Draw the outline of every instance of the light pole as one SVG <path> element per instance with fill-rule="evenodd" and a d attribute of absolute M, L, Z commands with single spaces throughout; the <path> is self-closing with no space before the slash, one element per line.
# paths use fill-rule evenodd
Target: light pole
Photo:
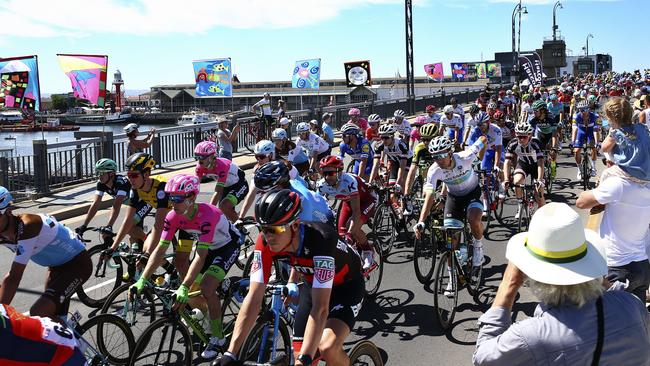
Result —
<path fill-rule="evenodd" d="M 589 56 L 589 38 L 594 38 L 593 34 L 589 33 L 587 37 L 586 38 L 586 49 L 585 47 L 586 56 Z"/>
<path fill-rule="evenodd" d="M 558 28 L 558 26 L 556 24 L 556 12 L 557 8 L 558 8 L 562 9 L 563 7 L 559 0 L 557 1 L 554 6 L 553 11 L 553 28 L 552 26 L 553 34 L 553 41 L 557 40 L 556 39 L 556 31 Z"/>
<path fill-rule="evenodd" d="M 512 76 L 516 77 L 516 79 L 512 78 L 514 83 L 515 79 L 518 83 L 519 77 L 519 52 L 515 52 L 515 23 L 516 15 L 519 14 L 519 39 L 520 41 L 521 19 L 521 14 L 528 14 L 526 7 L 523 7 L 520 0 L 518 4 L 514 8 L 512 16 L 512 45 L 513 65 Z"/>

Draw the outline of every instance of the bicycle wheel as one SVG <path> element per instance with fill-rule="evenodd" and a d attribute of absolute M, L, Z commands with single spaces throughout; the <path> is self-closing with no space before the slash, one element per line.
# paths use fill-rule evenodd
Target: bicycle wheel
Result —
<path fill-rule="evenodd" d="M 528 206 L 527 202 L 528 198 L 525 196 L 526 201 L 524 202 L 519 203 L 519 207 L 518 209 L 520 214 L 518 220 L 518 232 L 520 232 L 527 231 L 529 223 L 528 210 Z"/>
<path fill-rule="evenodd" d="M 104 302 L 111 292 L 118 288 L 122 282 L 123 266 L 121 258 L 117 257 L 113 257 L 106 261 L 100 261 L 101 252 L 106 248 L 104 245 L 96 245 L 88 251 L 89 256 L 93 264 L 93 272 L 87 281 L 78 288 L 76 293 L 80 301 L 85 305 L 94 308 L 101 308 Z"/>
<path fill-rule="evenodd" d="M 430 281 L 434 271 L 436 255 L 436 246 L 434 242 L 434 234 L 427 229 L 426 228 L 420 239 L 414 239 L 414 256 L 413 261 L 416 277 L 420 283 L 425 284 Z"/>
<path fill-rule="evenodd" d="M 591 169 L 588 160 L 589 156 L 583 156 L 582 167 L 582 182 L 583 190 L 586 191 L 589 189 L 589 182 L 591 173 Z"/>
<path fill-rule="evenodd" d="M 487 207 L 484 208 L 486 213 L 485 220 L 484 233 L 486 236 L 489 232 L 491 221 L 493 200 L 492 193 L 489 188 L 485 187 L 483 189 L 483 194 L 486 199 Z"/>
<path fill-rule="evenodd" d="M 100 314 L 79 325 L 76 330 L 80 337 L 81 348 L 83 349 L 87 359 L 90 360 L 96 356 L 93 352 L 99 352 L 101 356 L 105 357 L 110 363 L 118 365 L 126 365 L 135 347 L 135 339 L 127 323 L 122 319 L 114 315 L 108 314 Z"/>
<path fill-rule="evenodd" d="M 289 328 L 284 319 L 280 318 L 279 325 L 279 337 L 273 340 L 273 333 L 274 327 L 272 321 L 262 321 L 258 319 L 243 344 L 238 356 L 239 360 L 244 361 L 254 361 L 260 363 L 269 362 L 272 358 L 272 353 L 274 348 L 279 353 L 283 353 L 286 355 L 292 355 L 292 348 L 291 337 L 289 332 Z"/>
<path fill-rule="evenodd" d="M 458 298 L 458 287 L 457 272 L 455 267 L 456 263 L 451 256 L 453 251 L 447 251 L 441 255 L 438 262 L 434 285 L 434 303 L 438 320 L 443 329 L 447 330 L 453 321 L 455 315 Z"/>
<path fill-rule="evenodd" d="M 242 270 L 244 269 L 249 257 L 251 256 L 255 246 L 255 241 L 251 239 L 250 232 L 246 237 L 240 249 L 240 252 L 237 260 L 235 263 L 238 268 Z"/>
<path fill-rule="evenodd" d="M 350 366 L 384 366 L 383 360 L 379 351 L 375 344 L 368 340 L 364 340 L 356 344 L 352 349 L 349 354 L 350 360 Z"/>
<path fill-rule="evenodd" d="M 380 288 L 381 282 L 383 275 L 383 255 L 381 254 L 381 250 L 377 244 L 373 242 L 373 248 L 375 252 L 374 257 L 374 264 L 368 269 L 363 271 L 364 280 L 365 284 L 365 292 L 368 297 L 372 297 L 376 295 Z"/>
<path fill-rule="evenodd" d="M 495 207 L 494 211 L 495 215 L 495 219 L 501 224 L 503 224 L 503 212 L 504 204 L 505 199 L 497 198 L 495 202 Z"/>
<path fill-rule="evenodd" d="M 356 161 L 353 159 L 347 164 L 345 172 L 347 173 L 351 173 L 353 172 Z"/>
<path fill-rule="evenodd" d="M 550 195 L 552 192 L 552 187 L 553 179 L 551 173 L 551 168 L 550 163 L 546 163 L 544 169 L 545 189 L 546 195 Z"/>
<path fill-rule="evenodd" d="M 134 300 L 129 300 L 129 291 L 131 284 L 126 283 L 120 286 L 109 295 L 106 300 L 100 311 L 103 314 L 113 314 L 124 320 L 131 328 L 135 336 L 139 337 L 144 331 L 156 318 L 156 309 L 155 298 L 150 289 L 145 288 L 140 296 L 136 296 Z"/>
<path fill-rule="evenodd" d="M 471 296 L 477 296 L 481 287 L 482 283 L 483 269 L 483 260 L 479 266 L 473 266 L 473 257 L 474 247 L 472 244 L 469 252 L 468 263 L 467 267 L 471 272 L 469 273 L 468 284 L 467 289 Z M 466 235 L 470 235 L 467 232 Z"/>
<path fill-rule="evenodd" d="M 222 297 L 221 312 L 223 333 L 226 338 L 229 339 L 234 329 L 235 322 L 241 306 L 240 300 L 244 299 L 246 292 L 241 289 L 240 284 L 236 277 L 225 278 L 222 284 L 222 289 L 227 280 L 231 282 L 225 286 L 228 286 L 227 292 L 221 291 L 220 296 Z"/>
<path fill-rule="evenodd" d="M 160 365 L 173 366 L 191 366 L 193 357 L 193 344 L 191 334 L 185 325 L 181 323 L 180 319 L 175 316 L 173 318 L 167 317 L 158 319 L 151 324 L 144 332 L 138 340 L 135 346 L 134 351 L 129 361 L 129 365 L 148 366 L 156 366 Z"/>
<path fill-rule="evenodd" d="M 387 256 L 392 248 L 392 247 L 397 235 L 396 225 L 397 223 L 397 218 L 388 203 L 383 203 L 378 206 L 374 215 L 373 216 L 373 229 L 372 227 L 374 241 L 380 245 L 382 255 Z"/>

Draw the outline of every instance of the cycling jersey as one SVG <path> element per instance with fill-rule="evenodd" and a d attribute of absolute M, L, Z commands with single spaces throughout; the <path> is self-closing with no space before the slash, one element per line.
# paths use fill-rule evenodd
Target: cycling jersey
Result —
<path fill-rule="evenodd" d="M 550 116 L 554 118 L 559 118 L 560 114 L 564 112 L 564 107 L 563 103 L 559 102 L 554 105 L 552 102 L 548 102 L 550 103 L 547 103 L 547 109 L 549 113 L 549 117 Z"/>
<path fill-rule="evenodd" d="M 308 156 L 317 155 L 326 152 L 330 147 L 328 143 L 323 139 L 314 133 L 310 133 L 308 139 L 304 140 L 299 137 L 296 138 L 295 142 L 296 146 L 305 150 Z"/>
<path fill-rule="evenodd" d="M 128 195 L 131 189 L 131 185 L 127 178 L 121 175 L 115 175 L 113 182 L 112 187 L 107 186 L 107 185 L 98 181 L 96 187 L 95 195 L 102 197 L 104 193 L 108 193 L 112 198 L 120 197 L 124 197 L 127 199 L 123 202 L 128 204 Z"/>
<path fill-rule="evenodd" d="M 215 160 L 213 168 L 209 169 L 198 163 L 195 169 L 195 174 L 200 180 L 203 176 L 216 180 L 216 185 L 219 186 L 228 187 L 240 182 L 240 170 L 237 164 L 225 158 L 215 158 Z"/>
<path fill-rule="evenodd" d="M 453 113 L 457 115 L 461 118 L 461 121 L 464 125 L 465 117 L 465 113 L 464 108 L 460 105 L 458 104 L 455 106 L 452 105 L 453 109 Z"/>
<path fill-rule="evenodd" d="M 411 136 L 410 135 L 412 130 L 412 128 L 409 122 L 405 119 L 403 119 L 401 123 L 397 124 L 394 124 L 399 135 L 401 139 L 406 139 Z"/>
<path fill-rule="evenodd" d="M 588 120 L 585 121 L 583 118 L 582 113 L 577 113 L 574 117 L 572 125 L 577 128 L 576 138 L 573 142 L 574 147 L 582 147 L 588 140 L 592 145 L 595 141 L 594 136 L 594 131 L 598 130 L 599 128 L 597 121 L 598 117 L 595 113 L 591 112 L 590 111 Z"/>
<path fill-rule="evenodd" d="M 259 235 L 256 242 L 250 274 L 251 282 L 267 284 L 270 276 L 273 258 L 288 262 L 296 271 L 302 274 L 305 280 L 315 288 L 335 288 L 355 279 L 361 274 L 361 263 L 357 251 L 341 240 L 331 224 L 310 222 L 300 224 L 298 233 L 299 243 L 296 253 L 282 252 L 275 253 L 271 251 L 264 238 L 263 234 Z"/>
<path fill-rule="evenodd" d="M 374 147 L 374 158 L 380 158 L 382 153 L 390 160 L 398 163 L 404 159 L 408 159 L 412 157 L 412 151 L 410 151 L 406 143 L 399 138 L 395 137 L 392 146 L 387 146 L 382 143 L 377 143 Z"/>
<path fill-rule="evenodd" d="M 426 123 L 439 123 L 441 118 L 440 114 L 434 113 L 431 115 L 426 114 Z"/>
<path fill-rule="evenodd" d="M 0 364 L 11 366 L 46 365 L 57 366 L 78 366 L 87 365 L 85 357 L 79 349 L 79 344 L 72 331 L 65 326 L 46 318 L 35 316 L 25 316 L 9 305 L 0 305 L 0 343 L 4 346 L 0 347 Z"/>
<path fill-rule="evenodd" d="M 474 190 L 478 185 L 478 178 L 472 167 L 473 162 L 477 159 L 479 151 L 485 146 L 481 140 L 477 140 L 474 144 L 470 146 L 465 150 L 461 152 L 453 154 L 453 168 L 449 169 L 444 169 L 439 166 L 438 163 L 434 163 L 429 169 L 424 187 L 424 192 L 433 192 L 436 190 L 437 182 L 441 181 L 446 184 L 449 194 L 456 196 L 462 196 L 467 194 Z"/>
<path fill-rule="evenodd" d="M 505 159 L 512 159 L 516 156 L 517 160 L 522 162 L 526 164 L 536 164 L 539 159 L 543 159 L 544 155 L 540 147 L 540 143 L 536 138 L 531 138 L 526 146 L 521 145 L 517 138 L 511 141 L 506 148 Z"/>
<path fill-rule="evenodd" d="M 415 164 L 421 167 L 428 167 L 434 162 L 425 143 L 421 142 L 414 147 L 412 164 Z"/>
<path fill-rule="evenodd" d="M 547 116 L 545 120 L 541 120 L 536 117 L 530 120 L 530 125 L 536 130 L 536 134 L 540 133 L 548 135 L 553 133 L 557 130 L 559 121 L 551 116 Z"/>
<path fill-rule="evenodd" d="M 291 180 L 289 189 L 299 195 L 301 199 L 301 204 L 302 208 L 300 216 L 301 221 L 306 222 L 334 223 L 334 216 L 325 198 L 319 194 L 308 189 L 306 186 L 295 180 Z"/>
<path fill-rule="evenodd" d="M 167 182 L 162 178 L 155 177 L 157 178 L 152 178 L 152 185 L 150 190 L 146 191 L 139 189 L 134 189 L 132 186 L 128 206 L 136 208 L 136 212 L 134 218 L 135 222 L 138 223 L 144 219 L 152 210 L 153 208 L 160 209 L 167 209 L 172 208 L 171 202 L 168 200 L 168 196 L 164 189 Z"/>
<path fill-rule="evenodd" d="M 279 157 L 288 161 L 295 165 L 302 164 L 308 162 L 309 158 L 305 153 L 305 151 L 301 148 L 296 146 L 296 145 L 293 141 L 287 140 L 283 145 L 282 149 L 275 148 L 276 157 Z"/>
<path fill-rule="evenodd" d="M 18 226 L 17 243 L 11 243 L 4 241 L 0 243 L 16 254 L 13 262 L 25 265 L 30 261 L 45 267 L 55 267 L 66 263 L 72 260 L 85 249 L 85 245 L 74 232 L 62 224 L 58 223 L 55 218 L 44 214 L 38 214 L 42 222 L 42 226 L 38 234 L 32 238 L 22 239 L 24 232 L 24 223 L 22 219 L 26 214 L 17 216 L 18 222 Z"/>
<path fill-rule="evenodd" d="M 468 138 L 468 145 L 474 144 L 478 141 L 479 137 L 484 136 L 487 138 L 487 151 L 494 151 L 497 146 L 503 146 L 503 138 L 501 130 L 497 125 L 490 123 L 488 126 L 488 130 L 484 133 L 479 127 L 475 127 L 471 132 Z"/>
<path fill-rule="evenodd" d="M 359 117 L 361 118 L 358 118 L 357 122 L 353 122 L 351 119 L 347 121 L 349 122 L 347 123 L 352 123 L 356 125 L 362 130 L 364 130 L 368 128 L 369 126 L 367 119 L 363 118 Z"/>
<path fill-rule="evenodd" d="M 374 197 L 365 181 L 359 177 L 355 175 L 347 173 L 342 173 L 338 180 L 337 184 L 333 186 L 328 183 L 325 178 L 321 178 L 317 183 L 319 193 L 324 196 L 331 196 L 338 200 L 345 201 L 349 201 L 354 196 L 358 196 L 362 199 L 370 198 Z"/>
<path fill-rule="evenodd" d="M 353 148 L 348 144 L 341 142 L 339 146 L 340 153 L 340 157 L 344 160 L 346 154 L 355 160 L 368 159 L 368 163 L 372 166 L 373 153 L 370 142 L 363 138 L 357 136 L 357 142 L 355 147 Z"/>
<path fill-rule="evenodd" d="M 461 118 L 458 114 L 454 114 L 450 120 L 445 114 L 440 119 L 440 128 L 445 128 L 445 133 L 448 137 L 452 139 L 456 138 L 460 139 L 460 135 L 462 134 L 463 124 Z M 459 136 L 456 136 L 455 128 L 458 128 L 459 132 Z"/>
<path fill-rule="evenodd" d="M 531 104 L 527 103 L 523 103 L 521 109 L 522 116 L 523 116 L 525 112 L 526 116 L 526 122 L 530 122 L 534 117 L 534 111 Z"/>
<path fill-rule="evenodd" d="M 380 142 L 381 140 L 379 133 L 378 135 L 378 130 L 374 130 L 370 127 L 365 130 L 365 134 L 366 140 L 370 141 L 371 142 Z"/>
<path fill-rule="evenodd" d="M 260 107 L 264 116 L 271 116 L 272 114 L 271 103 L 270 99 L 263 98 L 253 105 L 255 106 L 253 107 Z"/>
<path fill-rule="evenodd" d="M 203 249 L 216 250 L 234 240 L 239 238 L 238 230 L 230 223 L 221 210 L 211 204 L 203 203 L 198 203 L 196 211 L 193 216 L 189 218 L 172 210 L 166 215 L 160 240 L 160 244 L 168 246 L 178 230 L 182 230 L 190 235 L 197 243 L 197 249 Z"/>

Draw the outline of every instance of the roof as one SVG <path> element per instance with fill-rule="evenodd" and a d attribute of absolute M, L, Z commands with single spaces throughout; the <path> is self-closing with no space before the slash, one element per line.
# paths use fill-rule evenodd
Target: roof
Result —
<path fill-rule="evenodd" d="M 177 96 L 181 93 L 181 90 L 171 90 L 163 89 L 165 90 L 161 90 L 161 92 L 168 96 L 171 99 L 175 98 Z"/>

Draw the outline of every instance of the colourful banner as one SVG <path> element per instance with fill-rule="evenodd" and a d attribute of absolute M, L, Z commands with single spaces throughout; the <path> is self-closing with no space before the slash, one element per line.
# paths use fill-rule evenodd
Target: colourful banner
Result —
<path fill-rule="evenodd" d="M 319 59 L 311 59 L 307 60 L 302 60 L 296 61 L 292 78 L 292 88 L 305 89 L 319 89 L 320 78 L 321 60 Z"/>
<path fill-rule="evenodd" d="M 476 73 L 478 78 L 483 79 L 487 78 L 486 64 L 484 63 L 476 63 Z"/>
<path fill-rule="evenodd" d="M 500 63 L 487 63 L 487 76 L 488 78 L 497 77 L 502 77 L 502 74 L 501 67 Z"/>
<path fill-rule="evenodd" d="M 59 64 L 62 70 L 70 79 L 75 98 L 87 100 L 94 105 L 105 106 L 108 56 L 102 55 L 85 55 L 63 54 L 57 54 Z"/>
<path fill-rule="evenodd" d="M 424 65 L 424 70 L 430 80 L 441 81 L 444 79 L 443 64 L 441 63 L 436 63 L 434 64 L 430 64 Z"/>
<path fill-rule="evenodd" d="M 368 60 L 363 61 L 347 62 L 344 64 L 346 75 L 347 86 L 350 87 L 364 86 L 368 86 L 372 85 L 372 82 L 370 70 L 370 64 Z"/>
<path fill-rule="evenodd" d="M 196 93 L 198 97 L 219 96 L 232 96 L 232 66 L 230 57 L 221 59 L 199 60 L 193 61 L 193 65 L 196 85 Z"/>
<path fill-rule="evenodd" d="M 36 111 L 40 111 L 40 89 L 39 85 L 37 56 L 28 56 L 0 59 L 0 109 L 7 108 L 12 108 Z"/>
<path fill-rule="evenodd" d="M 466 63 L 451 63 L 452 75 L 454 79 L 464 80 L 467 76 L 468 72 L 468 64 Z"/>
<path fill-rule="evenodd" d="M 536 52 L 529 55 L 520 55 L 519 60 L 520 68 L 520 75 L 525 75 L 530 84 L 534 86 L 541 86 L 543 81 L 542 62 L 540 57 Z"/>

